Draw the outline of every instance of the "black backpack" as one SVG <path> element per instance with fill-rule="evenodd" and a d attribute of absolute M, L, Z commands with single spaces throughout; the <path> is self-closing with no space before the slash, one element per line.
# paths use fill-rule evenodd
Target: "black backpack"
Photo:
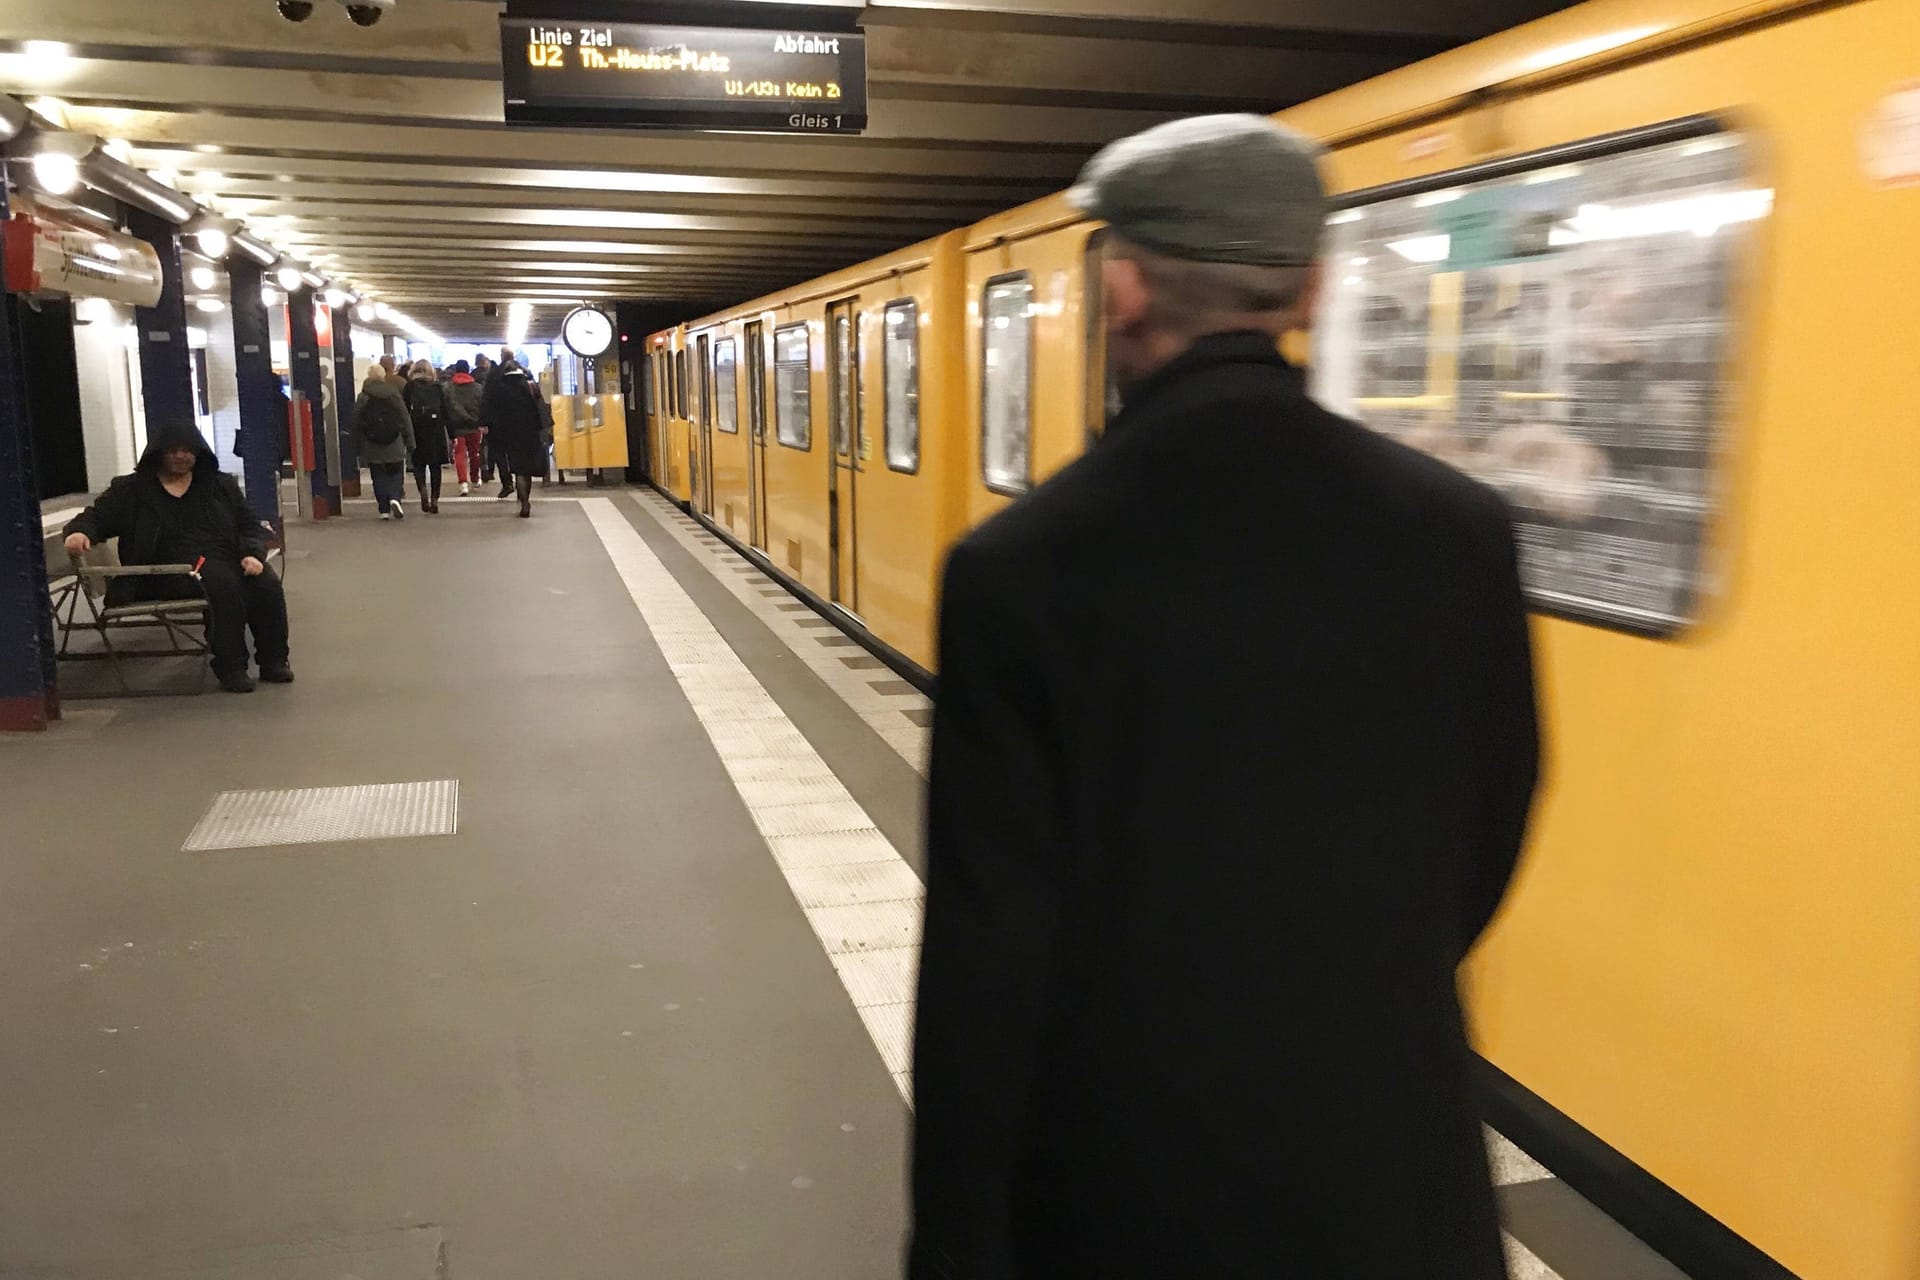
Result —
<path fill-rule="evenodd" d="M 416 440 L 444 434 L 446 427 L 446 404 L 444 388 L 437 383 L 417 381 L 410 384 L 410 407 Z"/>
<path fill-rule="evenodd" d="M 390 397 L 367 395 L 358 420 L 359 433 L 369 444 L 388 445 L 399 439 L 404 432 L 398 414 L 404 411 L 405 405 L 396 404 Z"/>

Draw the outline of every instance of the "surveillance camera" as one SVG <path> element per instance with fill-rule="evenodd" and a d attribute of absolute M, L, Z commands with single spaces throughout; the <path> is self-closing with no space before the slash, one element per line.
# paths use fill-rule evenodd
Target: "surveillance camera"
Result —
<path fill-rule="evenodd" d="M 394 7 L 398 0 L 340 0 L 346 10 L 349 17 L 356 25 L 363 27 L 372 27 L 380 21 L 386 12 Z"/>
<path fill-rule="evenodd" d="M 288 21 L 298 23 L 307 21 L 312 15 L 315 6 L 313 0 L 277 0 L 277 8 L 281 16 Z"/>

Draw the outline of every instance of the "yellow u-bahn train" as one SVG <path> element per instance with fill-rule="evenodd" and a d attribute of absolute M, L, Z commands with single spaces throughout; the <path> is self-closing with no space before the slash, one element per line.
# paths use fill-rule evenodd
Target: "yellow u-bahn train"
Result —
<path fill-rule="evenodd" d="M 1370 425 L 1453 460 L 1511 497 L 1530 592 L 1551 747 L 1550 778 L 1517 892 L 1466 971 L 1495 1120 L 1525 1136 L 1555 1168 L 1698 1276 L 1792 1274 L 1818 1280 L 1920 1278 L 1920 606 L 1911 584 L 1920 519 L 1920 0 L 1599 0 L 1285 112 L 1279 119 L 1323 141 L 1338 208 L 1329 228 L 1327 298 L 1310 353 L 1316 393 Z M 1096 442 L 1108 412 L 1097 289 L 1101 231 L 1055 197 L 646 339 L 647 466 L 653 482 L 896 662 L 931 670 L 937 567 L 956 537 Z M 1210 465 L 1204 428 L 1195 429 L 1191 465 Z"/>

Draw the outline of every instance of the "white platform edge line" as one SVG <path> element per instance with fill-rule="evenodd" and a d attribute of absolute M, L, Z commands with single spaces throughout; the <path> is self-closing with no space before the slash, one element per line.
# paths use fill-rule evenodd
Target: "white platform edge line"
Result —
<path fill-rule="evenodd" d="M 770 723 L 785 755 L 826 776 L 819 784 L 831 802 L 860 813 L 867 827 L 875 825 L 704 614 L 610 499 L 588 497 L 578 501 L 735 786 L 761 834 L 769 856 L 781 872 L 856 1011 L 860 1005 L 846 963 L 832 952 L 828 936 L 815 926 L 799 882 L 809 880 L 803 869 L 781 865 L 772 837 L 760 826 L 761 809 L 777 807 L 757 804 L 750 795 L 755 786 L 736 773 L 737 763 L 760 754 L 749 750 L 757 734 L 740 732 L 739 707 L 753 703 L 756 723 Z M 894 866 L 913 874 L 898 851 L 875 829 L 874 851 L 887 860 L 862 866 Z M 920 898 L 867 899 L 884 912 L 888 905 L 909 918 L 920 912 Z M 868 1028 L 868 1037 L 910 1105 L 908 1082 L 893 1070 L 893 1056 Z M 718 673 L 729 694 L 717 700 L 710 687 L 689 679 L 690 668 Z"/>

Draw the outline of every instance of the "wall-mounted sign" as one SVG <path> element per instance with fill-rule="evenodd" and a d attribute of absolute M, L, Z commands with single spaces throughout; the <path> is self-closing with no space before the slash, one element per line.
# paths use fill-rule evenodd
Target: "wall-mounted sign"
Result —
<path fill-rule="evenodd" d="M 505 116 L 508 123 L 858 134 L 867 122 L 865 36 L 856 33 L 702 27 L 591 21 L 566 21 L 508 16 L 501 19 Z"/>
<path fill-rule="evenodd" d="M 582 358 L 593 359 L 603 354 L 612 346 L 615 326 L 613 320 L 604 311 L 591 307 L 579 307 L 568 313 L 563 320 L 561 330 L 562 340 L 569 349 Z"/>
<path fill-rule="evenodd" d="M 6 223 L 4 237 L 5 288 L 14 293 L 54 293 L 76 298 L 95 297 L 145 307 L 155 306 L 163 295 L 164 279 L 158 254 L 144 240 L 120 232 L 66 223 L 43 211 L 16 214 Z"/>

